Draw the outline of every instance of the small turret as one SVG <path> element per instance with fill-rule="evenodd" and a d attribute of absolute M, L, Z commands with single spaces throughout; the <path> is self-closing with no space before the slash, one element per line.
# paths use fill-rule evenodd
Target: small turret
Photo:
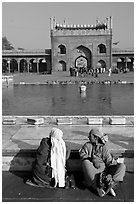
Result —
<path fill-rule="evenodd" d="M 86 30 L 87 29 L 91 30 L 91 29 L 95 30 L 93 29 L 98 30 L 99 28 L 99 30 L 103 29 L 104 30 L 108 29 L 108 30 L 112 29 L 112 21 L 111 17 L 106 18 L 106 22 L 100 22 L 98 19 L 98 17 L 95 24 L 91 25 L 85 25 L 87 24 L 83 25 L 84 24 L 78 25 L 67 25 L 65 19 L 63 24 L 56 23 L 56 19 L 54 17 L 52 18 L 51 19 L 51 30 L 56 29 L 54 30 L 65 29 L 72 29 L 70 30 L 77 29 L 82 29 Z"/>

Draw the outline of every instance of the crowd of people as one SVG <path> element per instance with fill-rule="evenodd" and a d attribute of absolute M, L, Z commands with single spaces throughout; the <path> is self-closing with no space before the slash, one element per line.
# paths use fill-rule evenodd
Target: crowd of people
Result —
<path fill-rule="evenodd" d="M 79 76 L 84 77 L 90 75 L 94 77 L 98 77 L 99 72 L 100 73 L 104 73 L 106 70 L 106 68 L 95 68 L 91 67 L 93 68 L 81 67 L 76 68 L 78 67 L 70 67 L 70 76 L 73 76 L 78 77 Z"/>
<path fill-rule="evenodd" d="M 74 76 L 77 77 L 79 76 L 84 77 L 89 75 L 94 77 L 98 77 L 98 74 L 107 72 L 109 77 L 110 77 L 112 73 L 118 74 L 120 72 L 125 73 L 129 72 L 129 69 L 127 68 L 123 68 L 121 67 L 120 69 L 116 67 L 110 67 L 110 68 L 106 70 L 106 68 L 104 67 L 95 68 L 91 67 L 93 68 L 82 67 L 76 68 L 78 67 L 70 67 L 70 76 Z"/>
<path fill-rule="evenodd" d="M 82 185 L 90 189 L 92 189 L 101 197 L 102 197 L 109 193 L 113 196 L 116 196 L 115 189 L 118 186 L 119 182 L 123 182 L 126 166 L 122 163 L 118 163 L 116 159 L 114 159 L 107 146 L 108 136 L 97 129 L 91 129 L 88 136 L 88 141 L 83 145 L 79 151 L 80 158 L 82 162 L 82 168 L 83 178 Z M 63 131 L 57 128 L 52 128 L 49 136 L 42 139 L 36 153 L 36 156 L 31 177 L 27 179 L 26 184 L 33 186 L 39 187 L 54 188 L 58 187 L 59 188 L 66 188 L 70 187 L 69 182 L 73 183 L 72 188 L 76 188 L 75 182 L 73 177 L 68 176 L 67 169 L 67 160 L 69 159 L 71 151 L 69 147 L 68 147 L 63 139 Z"/>

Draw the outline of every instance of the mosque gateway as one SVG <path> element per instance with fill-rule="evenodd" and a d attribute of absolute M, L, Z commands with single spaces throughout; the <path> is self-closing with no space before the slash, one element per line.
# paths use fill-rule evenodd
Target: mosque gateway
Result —
<path fill-rule="evenodd" d="M 101 69 L 102 72 L 106 71 L 111 67 L 117 67 L 120 69 L 125 67 L 129 69 L 129 71 L 133 71 L 134 57 L 134 50 L 121 50 L 113 48 L 112 35 L 112 18 L 108 16 L 102 23 L 97 19 L 95 24 L 87 25 L 68 25 L 65 20 L 62 24 L 57 23 L 55 18 L 50 18 L 50 29 L 51 45 L 51 49 L 31 50 L 14 50 L 10 51 L 8 50 L 3 50 L 2 55 L 2 72 L 34 72 L 50 74 L 53 72 L 64 71 L 70 71 L 70 68 L 78 68 L 76 69 L 84 68 L 87 72 L 92 69 Z"/>
<path fill-rule="evenodd" d="M 58 24 L 55 18 L 51 19 L 51 41 L 52 63 L 52 70 L 55 71 L 59 71 L 63 70 L 64 71 L 68 71 L 71 66 L 74 67 L 79 67 L 84 66 L 88 69 L 98 67 L 96 66 L 101 66 L 106 69 L 110 67 L 112 62 L 111 63 L 112 57 L 111 49 L 112 45 L 112 21 L 111 17 L 109 17 L 103 22 L 102 23 L 97 20 L 96 24 L 92 25 L 67 25 L 65 21 L 63 24 Z"/>

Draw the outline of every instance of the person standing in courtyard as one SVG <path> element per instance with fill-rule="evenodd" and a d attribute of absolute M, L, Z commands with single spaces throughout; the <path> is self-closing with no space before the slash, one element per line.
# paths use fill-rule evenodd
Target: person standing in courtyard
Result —
<path fill-rule="evenodd" d="M 114 159 L 109 150 L 107 145 L 108 137 L 107 135 L 102 133 L 97 129 L 92 129 L 89 133 L 89 141 L 85 143 L 79 151 L 80 157 L 82 161 L 82 167 L 84 178 L 83 184 L 86 186 L 94 189 L 100 197 L 102 197 L 109 193 L 114 196 L 116 196 L 115 189 L 118 186 L 119 182 L 123 182 L 123 180 L 125 173 L 126 168 L 124 164 L 123 163 L 119 163 Z"/>
<path fill-rule="evenodd" d="M 112 70 L 111 68 L 111 66 L 108 71 L 109 75 L 110 78 Z"/>
<path fill-rule="evenodd" d="M 33 167 L 33 174 L 30 179 L 26 180 L 26 184 L 33 186 L 42 187 L 49 187 L 47 188 L 54 187 L 65 187 L 66 169 L 65 170 L 66 164 L 66 160 L 69 158 L 70 154 L 70 150 L 66 145 L 63 139 L 63 133 L 60 129 L 56 128 L 52 128 L 52 129 L 48 137 L 42 139 L 36 153 L 36 158 Z"/>

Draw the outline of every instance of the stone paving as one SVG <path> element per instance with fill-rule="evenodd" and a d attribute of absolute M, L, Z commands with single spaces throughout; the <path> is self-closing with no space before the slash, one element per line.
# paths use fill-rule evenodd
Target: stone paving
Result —
<path fill-rule="evenodd" d="M 57 201 L 85 201 L 94 202 L 98 201 L 113 202 L 133 202 L 134 198 L 134 116 L 126 116 L 126 125 L 109 125 L 109 118 L 112 116 L 103 117 L 103 122 L 101 125 L 97 124 L 88 125 L 85 116 L 72 117 L 72 125 L 65 124 L 61 125 L 56 125 L 56 117 L 48 116 L 44 117 L 44 125 L 28 125 L 26 121 L 27 117 L 17 116 L 19 117 L 13 116 L 9 117 L 3 116 L 2 121 L 7 118 L 14 119 L 13 124 L 7 125 L 2 124 L 2 168 L 3 172 L 2 181 L 3 182 L 2 189 L 2 195 L 3 201 Z M 108 144 L 110 149 L 113 154 L 118 154 L 120 158 L 120 161 L 126 163 L 127 169 L 125 179 L 122 186 L 117 191 L 117 197 L 106 196 L 105 198 L 99 198 L 98 196 L 87 190 L 80 189 L 76 190 L 69 189 L 68 191 L 63 189 L 54 189 L 53 191 L 49 189 L 34 189 L 33 187 L 27 186 L 23 183 L 24 175 L 26 170 L 30 172 L 32 164 L 35 158 L 35 152 L 42 138 L 48 136 L 51 128 L 55 126 L 60 128 L 64 133 L 64 140 L 71 149 L 73 151 L 78 151 L 81 146 L 88 140 L 88 133 L 91 128 L 96 127 L 109 135 L 109 140 Z M 134 73 L 120 74 L 112 74 L 110 78 L 109 78 L 107 73 L 101 74 L 98 78 L 86 77 L 70 77 L 69 74 L 59 73 L 59 75 L 55 74 L 49 75 L 37 75 L 31 74 L 13 75 L 13 80 L 14 84 L 27 83 L 36 83 L 41 84 L 47 82 L 51 83 L 56 80 L 61 82 L 64 81 L 72 82 L 85 80 L 87 82 L 92 81 L 98 83 L 105 80 L 110 80 L 111 82 L 123 80 L 126 83 L 134 83 Z M 78 160 L 74 159 L 69 162 L 71 164 L 72 170 L 77 170 L 80 165 Z M 16 174 L 16 170 L 20 172 Z"/>
<path fill-rule="evenodd" d="M 52 189 L 44 188 L 39 188 L 30 186 L 25 184 L 24 181 L 30 176 L 31 172 L 7 172 L 7 171 L 2 173 L 2 201 L 5 202 L 59 202 L 134 202 L 134 173 L 130 173 L 126 172 L 125 176 L 124 181 L 117 189 L 116 192 L 117 196 L 113 197 L 109 194 L 102 198 L 101 198 L 95 193 L 88 189 L 85 189 L 82 185 L 82 178 L 81 174 L 74 174 L 77 189 L 73 189 L 69 188 L 70 189 L 56 188 Z"/>
<path fill-rule="evenodd" d="M 130 123 L 127 125 L 88 125 L 84 123 L 76 125 L 57 125 L 53 122 L 45 125 L 29 125 L 25 123 L 22 124 L 22 118 L 14 125 L 2 125 L 2 151 L 3 155 L 2 160 L 2 170 L 3 168 L 2 177 L 2 201 L 5 202 L 73 202 L 133 202 L 134 200 L 134 142 L 134 126 Z M 64 133 L 64 139 L 69 147 L 74 151 L 78 151 L 82 144 L 84 144 L 88 139 L 88 133 L 91 128 L 96 127 L 105 133 L 109 134 L 109 146 L 112 152 L 116 153 L 121 153 L 123 155 L 127 152 L 126 156 L 122 156 L 121 157 L 127 168 L 125 176 L 124 181 L 119 187 L 116 191 L 117 197 L 112 197 L 111 195 L 107 195 L 103 198 L 100 198 L 97 194 L 93 192 L 88 189 L 84 189 L 82 185 L 82 175 L 80 175 L 81 166 L 79 160 L 80 159 L 70 159 L 67 167 L 68 171 L 70 169 L 74 174 L 77 190 L 67 189 L 69 190 L 58 188 L 54 189 L 40 188 L 29 186 L 24 183 L 26 179 L 30 176 L 31 172 L 32 163 L 35 158 L 35 152 L 42 138 L 48 136 L 50 131 L 52 127 L 57 127 L 61 129 Z M 131 152 L 130 157 L 128 156 L 129 151 Z"/>
<path fill-rule="evenodd" d="M 70 149 L 74 151 L 78 151 L 83 144 L 88 140 L 88 133 L 90 129 L 96 127 L 103 132 L 109 135 L 109 140 L 108 144 L 110 149 L 112 153 L 121 155 L 121 157 L 125 157 L 125 161 L 127 165 L 127 170 L 133 171 L 134 167 L 133 168 L 134 144 L 134 128 L 132 124 L 130 125 L 82 125 L 57 125 L 53 124 L 41 125 L 32 125 L 24 124 L 26 125 L 17 124 L 15 125 L 3 125 L 2 130 L 2 141 L 3 163 L 3 170 L 8 170 L 12 168 L 15 169 L 30 170 L 30 167 L 34 158 L 32 159 L 33 156 L 29 155 L 28 157 L 24 155 L 36 151 L 37 148 L 42 138 L 48 136 L 52 127 L 58 127 L 63 131 L 64 135 L 64 139 L 66 143 L 70 148 Z M 76 162 L 72 164 L 75 169 L 77 164 Z M 131 157 L 128 161 L 126 157 Z M 23 156 L 19 156 L 22 152 Z M 18 169 L 17 166 L 21 166 Z"/>
<path fill-rule="evenodd" d="M 15 149 L 13 150 L 28 149 L 35 149 L 38 145 L 41 139 L 48 136 L 52 126 L 3 126 L 3 137 L 2 144 L 3 150 L 10 150 Z M 124 150 L 133 149 L 133 139 L 134 131 L 133 127 L 119 126 L 97 126 L 100 130 L 109 135 L 110 144 L 110 148 L 113 149 L 118 149 Z M 77 149 L 88 140 L 88 133 L 91 128 L 96 127 L 96 126 L 89 125 L 83 126 L 65 125 L 56 126 L 59 128 L 64 132 L 64 137 L 63 137 L 65 141 L 71 143 L 70 145 L 72 149 Z"/>

